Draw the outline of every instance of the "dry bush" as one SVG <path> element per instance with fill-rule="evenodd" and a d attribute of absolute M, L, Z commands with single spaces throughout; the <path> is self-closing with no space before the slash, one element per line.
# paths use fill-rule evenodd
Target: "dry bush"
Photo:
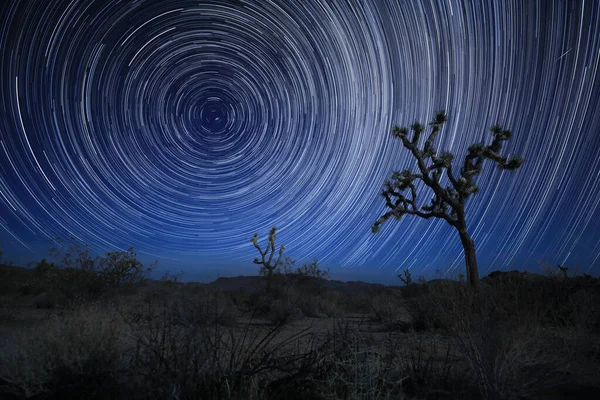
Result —
<path fill-rule="evenodd" d="M 394 339 L 390 336 L 388 343 L 391 355 L 397 357 L 399 367 L 405 377 L 403 384 L 403 391 L 410 396 L 421 396 L 437 398 L 448 398 L 452 397 L 473 398 L 472 389 L 469 382 L 461 374 L 460 367 L 460 355 L 456 346 L 453 341 L 444 340 L 440 337 L 434 335 L 427 339 L 422 335 L 412 335 Z M 404 343 L 399 343 L 400 339 Z M 470 395 L 460 395 L 466 393 Z"/>
<path fill-rule="evenodd" d="M 27 296 L 31 295 L 35 296 L 40 294 L 50 289 L 47 285 L 34 279 L 30 279 L 29 281 L 22 284 L 18 287 L 18 293 L 22 296 Z"/>
<path fill-rule="evenodd" d="M 289 300 L 281 299 L 276 299 L 271 302 L 269 307 L 269 311 L 266 317 L 273 325 L 286 324 L 301 319 L 303 316 L 303 312 L 299 306 L 295 303 Z"/>
<path fill-rule="evenodd" d="M 200 393 L 208 398 L 264 398 L 270 393 L 278 393 L 273 398 L 285 398 L 280 395 L 292 388 L 299 393 L 298 382 L 308 382 L 327 348 L 305 329 L 299 331 L 283 333 L 283 323 L 270 327 L 254 324 L 254 316 L 243 327 L 226 327 L 182 318 L 176 303 L 158 302 L 147 303 L 149 318 L 140 321 L 124 323 L 120 317 L 125 311 L 87 304 L 67 311 L 65 316 L 47 321 L 48 325 L 31 335 L 23 337 L 18 346 L 14 344 L 0 352 L 0 397 L 11 394 L 21 399 L 33 395 L 51 398 L 196 399 Z M 315 398 L 316 394 L 309 394 L 304 387 L 305 398 Z"/>
<path fill-rule="evenodd" d="M 429 286 L 425 283 L 412 283 L 408 285 L 400 287 L 402 298 L 406 299 L 418 297 L 428 293 L 429 291 Z"/>
<path fill-rule="evenodd" d="M 462 395 L 468 386 L 460 376 L 456 367 L 457 356 L 455 347 L 441 341 L 425 341 L 413 334 L 408 335 L 393 333 L 389 333 L 384 337 L 363 333 L 359 326 L 354 326 L 343 320 L 339 320 L 334 329 L 329 332 L 328 341 L 332 351 L 322 364 L 328 369 L 319 382 L 322 392 L 326 398 L 361 399 L 468 398 Z"/>
<path fill-rule="evenodd" d="M 584 343 L 594 332 L 594 324 L 588 323 L 596 309 L 595 290 L 571 292 L 551 283 L 544 289 L 507 278 L 501 281 L 483 282 L 478 293 L 465 285 L 430 283 L 427 294 L 408 299 L 407 303 L 414 316 L 420 310 L 430 322 L 426 329 L 439 328 L 438 332 L 424 334 L 391 332 L 365 333 L 369 318 L 339 320 L 334 329 L 325 333 L 285 323 L 302 316 L 298 301 L 305 294 L 294 285 L 258 294 L 266 309 L 245 308 L 244 323 L 240 323 L 238 306 L 244 306 L 242 297 L 198 287 L 191 289 L 182 286 L 149 288 L 136 295 L 137 302 L 123 303 L 117 308 L 97 303 L 65 309 L 65 316 L 47 320 L 47 325 L 21 340 L 18 345 L 7 344 L 0 352 L 0 395 L 10 392 L 21 398 L 28 396 L 131 399 L 155 398 L 174 399 L 216 398 L 231 399 L 308 399 L 343 398 L 347 399 L 450 398 L 515 398 L 559 382 L 563 377 L 557 366 L 568 369 L 576 360 L 571 353 L 578 347 L 580 358 L 591 357 Z M 403 303 L 394 292 L 380 291 L 365 294 L 352 308 L 364 300 L 367 310 L 376 303 L 384 318 L 395 319 Z M 307 297 L 321 313 L 327 303 L 341 308 L 344 301 L 357 296 L 340 292 L 324 291 Z M 564 297 L 558 303 L 550 298 L 562 293 Z M 268 326 L 263 320 L 270 314 L 273 318 Z"/>
<path fill-rule="evenodd" d="M 325 382 L 325 393 L 329 394 L 328 398 L 356 398 L 354 399 L 396 398 L 401 393 L 399 389 L 402 379 L 391 375 L 390 366 L 384 355 L 372 350 L 370 345 L 356 339 L 350 343 L 350 347 L 345 351 L 338 354 L 330 367 L 330 374 Z"/>
<path fill-rule="evenodd" d="M 321 296 L 320 311 L 328 317 L 340 317 L 344 315 L 343 309 L 343 297 L 341 293 L 335 290 L 326 290 Z"/>
<path fill-rule="evenodd" d="M 366 291 L 361 291 L 355 292 L 349 291 L 341 292 L 342 301 L 341 302 L 341 309 L 346 313 L 362 313 L 367 314 L 371 312 L 371 307 L 372 299 L 376 292 Z"/>
<path fill-rule="evenodd" d="M 67 301 L 66 297 L 59 293 L 51 291 L 46 291 L 35 296 L 32 301 L 35 308 L 42 309 L 52 309 L 58 307 L 63 307 L 67 305 Z"/>
<path fill-rule="evenodd" d="M 557 370 L 569 357 L 569 349 L 565 347 L 567 343 L 535 323 L 520 325 L 511 322 L 500 325 L 489 311 L 470 315 L 470 320 L 459 320 L 454 328 L 459 350 L 468 364 L 471 380 L 477 384 L 484 398 L 516 398 L 561 383 L 564 377 Z"/>
<path fill-rule="evenodd" d="M 328 341 L 331 351 L 328 357 L 322 362 L 327 372 L 319 380 L 319 385 L 326 398 L 369 399 L 392 397 L 396 399 L 400 391 L 402 377 L 398 375 L 391 360 L 382 353 L 374 348 L 375 341 L 373 336 L 361 333 L 359 329 L 350 325 L 348 321 L 338 320 L 335 326 L 328 334 Z"/>
<path fill-rule="evenodd" d="M 127 289 L 144 281 L 147 273 L 151 272 L 156 263 L 148 267 L 144 267 L 142 263 L 137 260 L 137 256 L 132 247 L 125 251 L 109 252 L 104 256 L 94 256 L 90 253 L 89 246 L 82 243 L 75 236 L 67 239 L 57 238 L 49 254 L 57 261 L 49 263 L 45 258 L 36 263 L 33 269 L 33 275 L 26 290 L 43 287 L 52 292 L 57 292 L 64 296 L 69 302 L 92 301 L 99 300 L 108 290 Z"/>
<path fill-rule="evenodd" d="M 13 294 L 7 294 L 9 295 L 0 296 L 0 322 L 7 322 L 15 320 L 17 316 L 18 310 L 18 301 L 17 297 Z"/>
<path fill-rule="evenodd" d="M 308 295 L 304 296 L 299 296 L 294 302 L 298 307 L 302 313 L 303 316 L 311 318 L 315 318 L 323 316 L 321 312 L 321 297 L 314 295 Z"/>
<path fill-rule="evenodd" d="M 313 277 L 297 277 L 293 275 L 273 275 L 274 279 L 278 281 L 277 285 L 273 284 L 268 290 L 249 294 L 243 302 L 238 299 L 238 303 L 245 306 L 245 312 L 256 312 L 260 315 L 277 323 L 282 316 L 284 320 L 293 321 L 302 316 L 312 318 L 322 318 L 330 316 L 338 316 L 342 314 L 340 310 L 344 300 L 340 293 L 322 288 L 316 289 Z M 309 279 L 311 283 L 307 287 L 305 279 Z M 299 308 L 301 315 L 296 315 Z"/>
<path fill-rule="evenodd" d="M 234 303 L 232 297 L 227 293 L 205 289 L 206 290 L 197 290 L 193 296 L 186 296 L 185 293 L 174 303 L 174 311 L 184 324 L 201 324 L 210 325 L 233 326 L 236 324 L 240 314 L 238 309 Z"/>
<path fill-rule="evenodd" d="M 295 284 L 286 291 L 286 298 L 297 304 L 305 317 L 314 318 L 337 317 L 343 315 L 344 302 L 344 298 L 342 294 L 335 290 L 320 288 L 318 290 L 313 286 L 309 289 L 302 285 L 299 286 Z"/>
<path fill-rule="evenodd" d="M 573 320 L 573 324 L 576 328 L 598 334 L 600 334 L 600 287 L 595 288 L 585 288 L 574 293 L 569 299 L 569 306 L 572 310 Z"/>
<path fill-rule="evenodd" d="M 370 316 L 373 321 L 381 323 L 389 323 L 398 320 L 398 315 L 403 309 L 403 303 L 400 296 L 400 293 L 390 289 L 386 289 L 372 295 L 370 306 Z"/>
<path fill-rule="evenodd" d="M 96 305 L 87 305 L 73 310 L 64 317 L 48 321 L 42 330 L 19 338 L 7 348 L 0 352 L 0 376 L 11 383 L 10 390 L 13 394 L 27 396 L 44 393 L 55 398 L 87 398 L 98 392 L 110 397 L 117 390 L 123 373 L 128 369 L 130 360 L 128 356 L 126 340 L 122 334 L 126 328 L 114 310 L 100 308 Z"/>
<path fill-rule="evenodd" d="M 253 324 L 253 317 L 240 329 L 193 324 L 189 325 L 180 325 L 174 316 L 165 309 L 160 317 L 154 319 L 142 330 L 137 333 L 136 340 L 138 344 L 134 364 L 139 372 L 134 383 L 149 398 L 196 399 L 199 393 L 208 398 L 265 398 L 271 390 L 279 392 L 311 372 L 311 368 L 316 365 L 321 351 L 307 329 L 284 335 L 282 329 L 283 323 L 269 328 Z"/>
<path fill-rule="evenodd" d="M 431 292 L 427 294 L 417 297 L 410 298 L 406 301 L 408 312 L 411 317 L 413 324 L 413 329 L 418 332 L 441 329 L 442 330 L 448 330 L 452 321 L 448 309 L 451 308 L 452 297 L 440 292 Z"/>
<path fill-rule="evenodd" d="M 408 303 L 415 322 L 415 329 L 440 329 L 452 335 L 456 340 L 460 351 L 469 368 L 471 378 L 479 387 L 484 398 L 514 398 L 532 393 L 563 382 L 567 377 L 558 369 L 573 357 L 573 348 L 563 335 L 557 333 L 563 328 L 573 326 L 577 313 L 569 306 L 574 290 L 567 282 L 554 279 L 535 279 L 515 273 L 498 275 L 482 282 L 478 292 L 465 285 L 453 284 L 432 288 L 428 294 L 412 299 Z"/>

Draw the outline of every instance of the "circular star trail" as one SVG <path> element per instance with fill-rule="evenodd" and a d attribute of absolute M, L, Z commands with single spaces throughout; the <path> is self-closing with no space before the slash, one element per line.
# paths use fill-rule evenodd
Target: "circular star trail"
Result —
<path fill-rule="evenodd" d="M 467 203 L 467 218 L 476 243 L 482 271 L 505 268 L 535 267 L 535 260 L 574 265 L 591 272 L 600 261 L 600 175 L 600 70 L 600 1 L 547 2 L 543 1 L 273 1 L 77 1 L 7 0 L 0 11 L 0 174 L 0 241 L 7 257 L 34 259 L 44 256 L 49 238 L 74 235 L 100 252 L 132 246 L 167 266 L 178 260 L 197 272 L 216 262 L 241 266 L 250 265 L 255 251 L 248 241 L 255 231 L 264 237 L 273 224 L 279 228 L 278 240 L 286 245 L 290 256 L 301 259 L 317 257 L 326 265 L 392 272 L 401 268 L 453 271 L 462 267 L 462 250 L 455 232 L 443 222 L 411 218 L 389 223 L 375 236 L 369 227 L 385 209 L 379 190 L 393 170 L 416 167 L 413 159 L 389 133 L 391 125 L 428 121 L 438 108 L 450 115 L 437 147 L 463 158 L 469 144 L 491 140 L 487 127 L 497 122 L 515 132 L 504 153 L 522 155 L 527 161 L 518 173 L 502 172 L 489 164 L 477 180 L 482 190 Z M 425 202 L 431 194 L 421 186 L 418 195 Z"/>

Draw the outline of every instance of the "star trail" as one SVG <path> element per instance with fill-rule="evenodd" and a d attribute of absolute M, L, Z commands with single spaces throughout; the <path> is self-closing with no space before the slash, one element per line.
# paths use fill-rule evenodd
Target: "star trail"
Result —
<path fill-rule="evenodd" d="M 264 240 L 271 226 L 278 226 L 278 243 L 286 244 L 287 254 L 299 260 L 317 258 L 339 278 L 356 272 L 382 280 L 391 279 L 399 269 L 410 268 L 414 274 L 465 271 L 461 245 L 455 230 L 443 221 L 409 217 L 385 224 L 376 236 L 369 229 L 385 208 L 380 189 L 393 170 L 415 169 L 415 161 L 390 132 L 391 126 L 430 121 L 436 110 L 445 109 L 449 118 L 438 139 L 438 151 L 453 151 L 458 162 L 472 143 L 492 141 L 488 128 L 496 122 L 514 132 L 502 154 L 522 156 L 526 161 L 518 172 L 502 171 L 489 163 L 477 179 L 481 192 L 469 199 L 466 208 L 468 227 L 475 241 L 482 275 L 496 269 L 539 269 L 536 261 L 579 267 L 580 272 L 600 273 L 600 1 L 309 0 L 215 1 L 4 0 L 0 10 L 0 245 L 6 258 L 22 263 L 46 257 L 49 239 L 74 235 L 100 253 L 134 246 L 140 256 L 158 260 L 161 268 L 181 268 L 199 274 L 214 268 L 251 275 L 255 250 L 249 241 L 255 231 Z M 418 196 L 425 201 L 431 197 L 428 187 L 419 187 Z"/>

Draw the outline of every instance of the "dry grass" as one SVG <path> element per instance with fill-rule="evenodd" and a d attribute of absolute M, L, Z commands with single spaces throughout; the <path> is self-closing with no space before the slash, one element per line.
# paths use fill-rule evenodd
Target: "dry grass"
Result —
<path fill-rule="evenodd" d="M 12 336 L 4 336 L 0 346 L 0 396 L 22 399 L 37 395 L 50 399 L 68 398 L 187 399 L 203 398 L 228 399 L 407 399 L 440 398 L 546 398 L 550 390 L 557 392 L 565 384 L 589 386 L 600 374 L 599 294 L 597 280 L 562 280 L 558 278 L 529 279 L 517 274 L 506 274 L 483 280 L 479 293 L 460 283 L 439 281 L 406 288 L 389 288 L 355 293 L 324 289 L 314 283 L 283 282 L 275 290 L 250 293 L 218 291 L 202 285 L 154 285 L 126 295 L 122 294 L 47 311 L 49 317 L 31 329 L 18 329 L 18 322 Z M 19 314 L 22 301 L 12 307 Z"/>
<path fill-rule="evenodd" d="M 77 306 L 63 317 L 56 316 L 48 320 L 40 330 L 17 336 L 11 344 L 3 348 L 0 358 L 0 376 L 5 380 L 12 383 L 4 390 L 26 396 L 59 390 L 68 390 L 69 395 L 73 396 L 81 390 L 108 393 L 118 386 L 119 377 L 129 366 L 125 336 L 127 329 L 114 310 L 96 305 Z"/>

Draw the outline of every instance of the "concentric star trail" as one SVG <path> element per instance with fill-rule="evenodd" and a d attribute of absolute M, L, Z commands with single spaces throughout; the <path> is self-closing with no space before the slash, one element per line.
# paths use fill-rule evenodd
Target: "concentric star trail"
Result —
<path fill-rule="evenodd" d="M 101 0 L 4 0 L 0 13 L 0 245 L 9 259 L 32 260 L 46 256 L 49 238 L 73 235 L 102 252 L 134 246 L 139 253 L 158 257 L 162 266 L 184 265 L 198 272 L 218 262 L 250 269 L 255 250 L 248 241 L 255 231 L 264 238 L 272 225 L 279 227 L 278 240 L 286 245 L 289 256 L 300 259 L 318 258 L 324 265 L 381 271 L 386 276 L 406 267 L 425 274 L 436 269 L 451 272 L 463 269 L 462 248 L 453 228 L 443 222 L 409 217 L 386 225 L 374 236 L 369 228 L 385 208 L 379 190 L 392 171 L 415 167 L 414 160 L 390 134 L 390 126 L 430 120 L 436 110 L 445 109 L 449 117 L 437 147 L 463 158 L 470 143 L 492 140 L 487 127 L 498 122 L 515 133 L 504 152 L 523 156 L 527 161 L 516 174 L 488 166 L 477 180 L 482 190 L 468 201 L 466 210 L 482 273 L 497 269 L 536 268 L 536 261 L 563 263 L 597 275 L 600 264 L 600 1 L 308 0 L 117 1 Z M 430 194 L 422 187 L 417 194 L 425 202 Z"/>

